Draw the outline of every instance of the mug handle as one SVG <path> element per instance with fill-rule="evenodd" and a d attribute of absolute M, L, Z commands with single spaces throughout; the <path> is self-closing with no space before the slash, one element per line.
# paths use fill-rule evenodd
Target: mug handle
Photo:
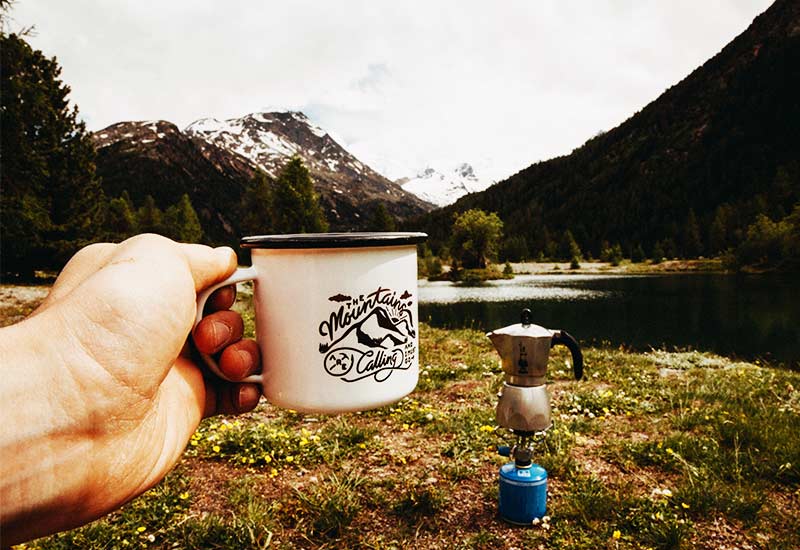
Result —
<path fill-rule="evenodd" d="M 257 279 L 258 274 L 254 266 L 243 268 L 237 268 L 235 272 L 228 278 L 206 289 L 198 295 L 196 304 L 197 306 L 197 312 L 192 331 L 194 334 L 194 330 L 202 319 L 205 305 L 211 294 L 216 290 L 222 287 L 241 282 Z M 263 381 L 262 375 L 252 375 L 240 380 L 232 380 L 223 374 L 216 361 L 212 356 L 198 352 L 209 369 L 218 377 L 231 382 L 242 383 L 254 383 L 262 385 Z"/>

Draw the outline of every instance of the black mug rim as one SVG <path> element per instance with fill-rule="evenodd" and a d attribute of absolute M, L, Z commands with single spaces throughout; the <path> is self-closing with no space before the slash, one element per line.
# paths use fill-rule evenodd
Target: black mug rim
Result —
<path fill-rule="evenodd" d="M 248 249 L 301 249 L 324 248 L 353 248 L 399 246 L 415 245 L 424 242 L 428 237 L 427 233 L 415 232 L 332 232 L 330 233 L 316 233 L 246 236 L 241 238 L 240 247 Z"/>

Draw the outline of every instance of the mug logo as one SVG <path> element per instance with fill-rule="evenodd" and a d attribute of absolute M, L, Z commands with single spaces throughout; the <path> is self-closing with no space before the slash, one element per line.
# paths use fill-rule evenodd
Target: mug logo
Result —
<path fill-rule="evenodd" d="M 383 382 L 396 370 L 408 370 L 414 361 L 416 329 L 412 313 L 412 294 L 405 290 L 399 295 L 397 291 L 379 286 L 376 291 L 355 297 L 339 294 L 329 297 L 329 301 L 339 305 L 328 317 L 319 324 L 318 333 L 326 340 L 319 344 L 319 352 L 324 356 L 323 364 L 327 373 L 346 382 L 353 382 L 371 377 L 377 382 Z"/>

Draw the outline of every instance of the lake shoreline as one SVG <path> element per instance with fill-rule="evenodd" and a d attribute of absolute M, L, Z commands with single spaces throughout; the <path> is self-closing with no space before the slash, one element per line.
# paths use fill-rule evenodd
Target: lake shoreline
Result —
<path fill-rule="evenodd" d="M 656 264 L 649 261 L 634 263 L 626 259 L 616 266 L 609 262 L 595 261 L 582 261 L 578 269 L 571 269 L 570 262 L 522 262 L 510 263 L 515 274 L 634 274 L 638 275 L 645 274 L 703 273 L 732 273 L 725 268 L 721 259 L 692 259 L 690 260 L 666 260 Z"/>

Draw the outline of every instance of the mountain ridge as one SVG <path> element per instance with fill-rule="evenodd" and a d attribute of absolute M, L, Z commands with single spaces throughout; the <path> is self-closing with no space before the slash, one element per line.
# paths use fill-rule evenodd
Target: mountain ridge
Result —
<path fill-rule="evenodd" d="M 800 3 L 778 0 L 721 51 L 612 130 L 593 138 L 569 154 L 536 163 L 483 191 L 461 198 L 455 204 L 416 220 L 431 234 L 433 243 L 445 243 L 453 213 L 475 208 L 498 212 L 506 227 L 506 234 L 526 241 L 530 255 L 546 250 L 547 244 L 569 228 L 581 246 L 597 256 L 605 243 L 620 242 L 627 251 L 639 244 L 652 251 L 656 244 L 673 243 L 680 253 L 688 253 L 686 229 L 695 215 L 706 253 L 719 253 L 742 233 L 759 212 L 779 218 L 800 198 L 800 165 L 796 153 L 800 148 L 797 126 L 800 122 L 800 103 L 795 92 L 800 86 Z M 721 224 L 723 236 L 712 240 L 712 227 Z"/>
<path fill-rule="evenodd" d="M 463 162 L 447 169 L 438 169 L 428 165 L 414 177 L 406 177 L 395 181 L 405 190 L 416 195 L 426 201 L 440 207 L 448 205 L 465 195 L 483 190 L 495 182 L 485 178 L 480 178 L 476 175 L 475 170 L 471 164 Z"/>
<path fill-rule="evenodd" d="M 390 214 L 400 220 L 429 211 L 433 206 L 404 191 L 351 155 L 326 133 L 311 123 L 301 112 L 255 113 L 230 121 L 238 121 L 238 126 L 227 121 L 202 119 L 189 125 L 190 131 L 183 131 L 169 121 L 128 121 L 115 123 L 91 134 L 97 151 L 96 166 L 107 196 L 115 197 L 127 190 L 136 205 L 141 205 L 148 194 L 154 197 L 157 206 L 163 209 L 176 202 L 184 192 L 188 194 L 210 242 L 232 244 L 241 236 L 241 198 L 254 181 L 259 171 L 264 171 L 274 179 L 291 157 L 297 154 L 308 165 L 320 203 L 333 230 L 367 229 L 373 212 L 381 202 Z M 263 125 L 279 120 L 280 132 L 266 132 Z"/>
<path fill-rule="evenodd" d="M 221 121 L 214 119 L 201 119 L 188 125 L 184 131 L 190 136 L 203 139 L 220 148 L 229 150 L 247 158 L 255 165 L 274 178 L 292 156 L 300 156 L 315 180 L 315 187 L 332 227 L 338 229 L 357 229 L 362 216 L 363 204 L 369 210 L 382 202 L 391 214 L 400 219 L 431 210 L 433 206 L 401 188 L 359 160 L 332 138 L 330 134 L 315 125 L 300 111 L 252 113 L 238 118 Z"/>

